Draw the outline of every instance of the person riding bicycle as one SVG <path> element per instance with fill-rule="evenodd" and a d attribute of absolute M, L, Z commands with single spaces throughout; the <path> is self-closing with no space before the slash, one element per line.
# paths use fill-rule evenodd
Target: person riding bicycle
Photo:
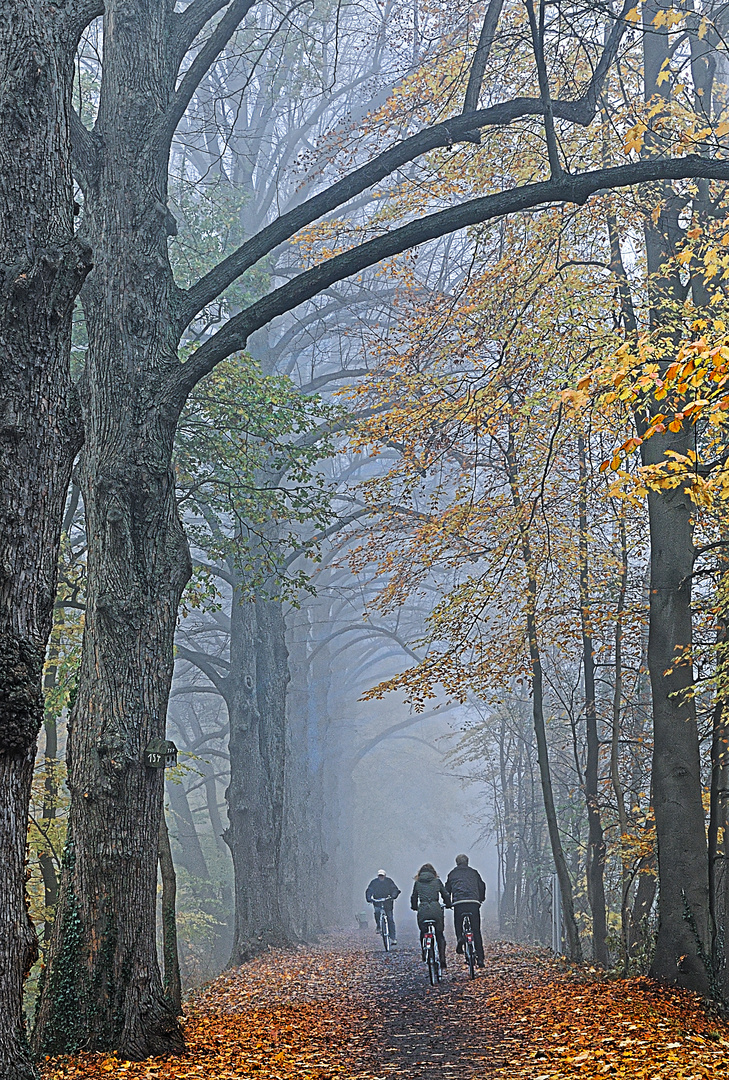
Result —
<path fill-rule="evenodd" d="M 441 896 L 446 906 L 450 906 L 449 899 L 433 865 L 426 862 L 420 869 L 415 877 L 410 901 L 412 910 L 417 911 L 417 920 L 422 943 L 426 922 L 434 922 L 440 960 L 440 965 L 443 972 L 447 971 L 446 956 L 446 944 L 444 934 L 444 910 L 439 901 Z"/>
<path fill-rule="evenodd" d="M 393 915 L 393 902 L 400 895 L 400 891 L 392 879 L 387 876 L 384 869 L 379 869 L 376 877 L 368 885 L 365 894 L 366 903 L 372 903 L 376 900 L 385 900 L 384 905 L 374 904 L 374 912 L 376 933 L 380 933 L 380 914 L 383 908 L 388 917 L 390 944 L 397 945 L 395 923 Z"/>
<path fill-rule="evenodd" d="M 479 873 L 469 866 L 468 856 L 461 854 L 456 857 L 456 866 L 448 875 L 444 888 L 454 912 L 454 928 L 457 940 L 457 953 L 462 954 L 464 949 L 463 924 L 465 917 L 469 915 L 478 968 L 484 968 L 484 951 L 480 925 L 480 905 L 486 898 L 486 886 Z"/>

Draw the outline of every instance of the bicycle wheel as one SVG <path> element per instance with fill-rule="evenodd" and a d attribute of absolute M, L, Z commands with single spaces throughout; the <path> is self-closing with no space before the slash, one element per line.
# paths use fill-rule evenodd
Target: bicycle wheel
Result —
<path fill-rule="evenodd" d="M 475 969 L 476 965 L 475 948 L 472 941 L 467 941 L 465 945 L 466 961 L 468 966 L 469 976 L 471 979 L 475 979 Z"/>
<path fill-rule="evenodd" d="M 428 949 L 428 955 L 427 959 L 428 965 L 429 978 L 431 985 L 435 985 L 440 982 L 441 972 L 435 944 L 431 943 Z"/>
<path fill-rule="evenodd" d="M 389 952 L 391 948 L 391 942 L 389 928 L 389 920 L 385 912 L 383 910 L 380 920 L 380 929 L 385 951 Z"/>

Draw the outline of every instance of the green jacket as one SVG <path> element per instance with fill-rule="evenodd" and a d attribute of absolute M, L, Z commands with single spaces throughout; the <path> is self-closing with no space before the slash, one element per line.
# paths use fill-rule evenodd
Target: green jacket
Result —
<path fill-rule="evenodd" d="M 418 913 L 418 923 L 421 927 L 425 921 L 440 921 L 443 917 L 442 909 L 439 900 L 441 896 L 447 907 L 450 903 L 441 880 L 429 871 L 423 871 L 415 880 L 410 902 L 412 909 Z"/>

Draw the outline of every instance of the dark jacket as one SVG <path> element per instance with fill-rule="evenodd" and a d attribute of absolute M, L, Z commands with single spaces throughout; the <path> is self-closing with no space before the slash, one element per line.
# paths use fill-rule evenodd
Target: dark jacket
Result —
<path fill-rule="evenodd" d="M 445 884 L 445 890 L 453 904 L 468 902 L 476 902 L 481 903 L 485 900 L 486 892 L 486 886 L 479 873 L 473 868 L 467 865 L 455 867 L 449 874 Z"/>
<path fill-rule="evenodd" d="M 442 909 L 438 899 L 442 897 L 446 905 L 449 905 L 449 899 L 439 878 L 430 871 L 424 870 L 415 880 L 410 902 L 412 909 L 418 913 L 418 925 L 430 920 L 442 920 Z"/>
<path fill-rule="evenodd" d="M 365 894 L 366 902 L 370 902 L 374 899 L 383 899 L 390 896 L 393 900 L 400 895 L 400 891 L 395 884 L 393 880 L 388 877 L 381 879 L 377 876 L 368 884 Z"/>

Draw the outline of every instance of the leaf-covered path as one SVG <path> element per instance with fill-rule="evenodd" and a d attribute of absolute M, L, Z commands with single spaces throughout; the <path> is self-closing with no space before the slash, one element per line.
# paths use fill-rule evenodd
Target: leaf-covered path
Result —
<path fill-rule="evenodd" d="M 336 1080 L 380 1080 L 401 1075 L 422 1080 L 507 1077 L 522 1080 L 613 1077 L 640 1080 L 711 1080 L 729 1069 L 729 1025 L 706 1014 L 692 995 L 661 988 L 646 979 L 606 981 L 589 971 L 576 972 L 540 951 L 496 942 L 487 947 L 487 966 L 472 983 L 451 950 L 451 972 L 440 986 L 430 989 L 415 938 L 401 938 L 401 947 L 386 956 L 374 935 L 334 934 L 318 947 L 269 954 L 223 975 L 188 1002 L 186 1023 L 187 1053 L 181 1058 L 129 1063 L 94 1053 L 45 1062 L 42 1080 L 99 1080 L 103 1077 L 226 1080 L 246 1076 L 269 1080 Z"/>

